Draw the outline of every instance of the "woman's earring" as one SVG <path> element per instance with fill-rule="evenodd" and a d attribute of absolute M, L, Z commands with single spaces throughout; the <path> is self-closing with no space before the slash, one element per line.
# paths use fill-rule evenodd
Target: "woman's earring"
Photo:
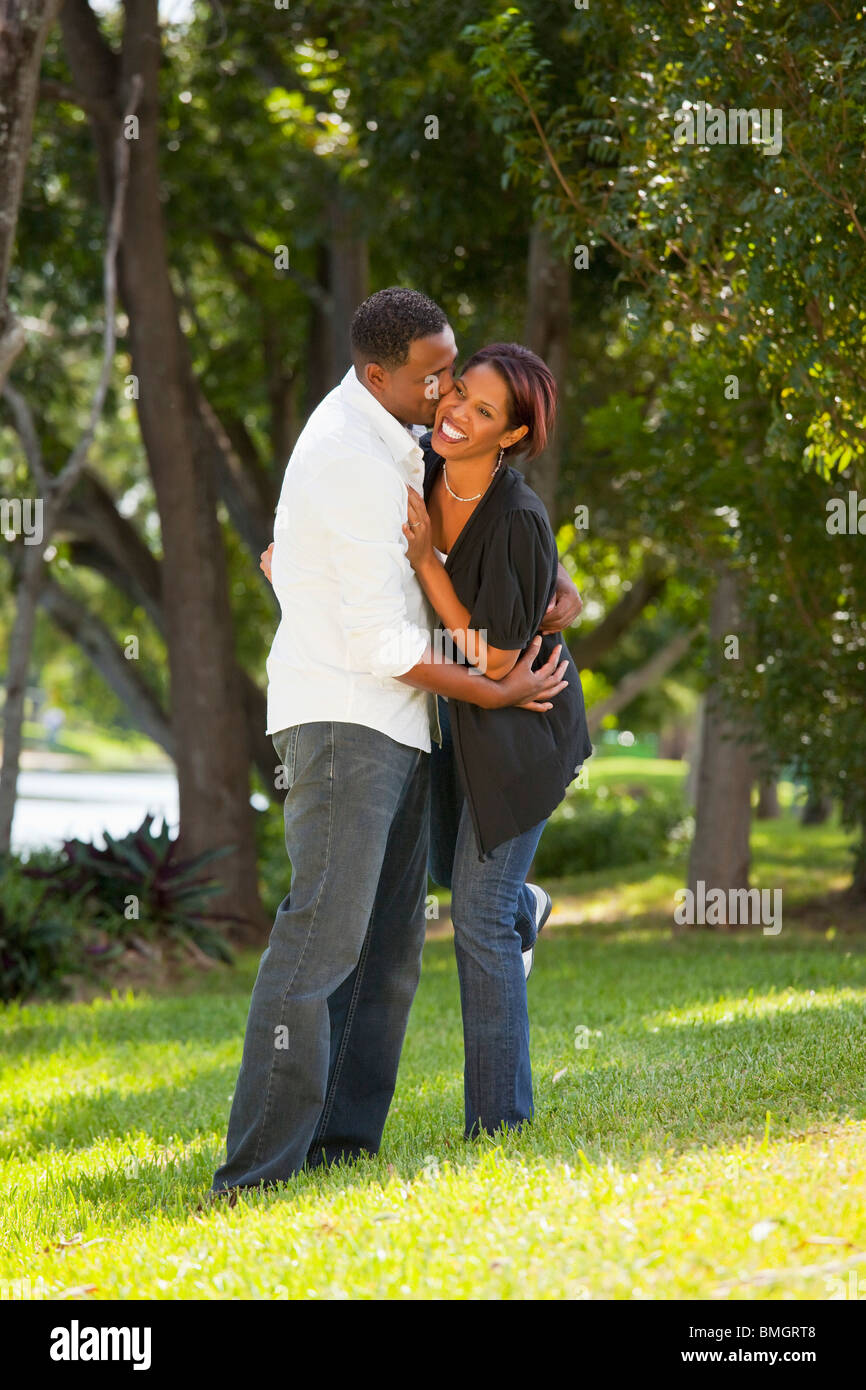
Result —
<path fill-rule="evenodd" d="M 498 469 L 501 464 L 504 452 L 504 450 L 500 447 L 499 456 L 497 462 L 496 468 Z"/>

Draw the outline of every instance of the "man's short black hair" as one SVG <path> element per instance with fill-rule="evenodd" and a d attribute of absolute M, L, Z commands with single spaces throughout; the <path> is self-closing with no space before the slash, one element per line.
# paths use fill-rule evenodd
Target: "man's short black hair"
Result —
<path fill-rule="evenodd" d="M 441 333 L 447 326 L 447 317 L 436 303 L 420 292 L 399 287 L 389 287 L 373 294 L 358 307 L 351 322 L 351 345 L 356 367 L 374 362 L 391 372 L 407 362 L 411 342 Z"/>

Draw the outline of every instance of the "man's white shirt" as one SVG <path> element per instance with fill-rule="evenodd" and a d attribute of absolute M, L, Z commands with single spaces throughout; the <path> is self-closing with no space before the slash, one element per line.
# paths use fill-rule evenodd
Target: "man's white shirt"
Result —
<path fill-rule="evenodd" d="M 362 386 L 352 368 L 313 412 L 299 438 L 286 469 L 275 522 L 272 581 L 283 614 L 268 659 L 268 734 L 302 722 L 337 721 L 361 724 L 380 731 L 396 741 L 429 752 L 433 698 L 394 679 L 418 664 L 430 640 L 433 614 L 408 561 L 402 527 L 407 515 L 407 482 L 423 494 L 424 457 L 413 436 Z"/>

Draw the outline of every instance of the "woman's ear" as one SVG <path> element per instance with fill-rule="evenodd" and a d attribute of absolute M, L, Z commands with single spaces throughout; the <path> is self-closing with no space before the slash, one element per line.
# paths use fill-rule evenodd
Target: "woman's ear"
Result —
<path fill-rule="evenodd" d="M 529 431 L 527 425 L 522 425 L 510 431 L 500 439 L 500 448 L 505 449 L 509 448 L 527 435 Z"/>

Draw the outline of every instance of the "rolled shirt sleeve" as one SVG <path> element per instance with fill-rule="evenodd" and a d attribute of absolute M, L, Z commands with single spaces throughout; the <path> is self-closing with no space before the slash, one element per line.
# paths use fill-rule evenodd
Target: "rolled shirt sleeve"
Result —
<path fill-rule="evenodd" d="M 383 681 L 404 674 L 420 661 L 429 643 L 429 632 L 408 619 L 406 585 L 417 583 L 406 556 L 406 541 L 401 528 L 407 517 L 406 488 L 397 474 L 375 457 L 361 452 L 341 456 L 321 476 L 328 489 L 328 509 L 332 564 L 339 586 L 341 623 L 346 634 L 349 670 L 368 672 Z"/>

